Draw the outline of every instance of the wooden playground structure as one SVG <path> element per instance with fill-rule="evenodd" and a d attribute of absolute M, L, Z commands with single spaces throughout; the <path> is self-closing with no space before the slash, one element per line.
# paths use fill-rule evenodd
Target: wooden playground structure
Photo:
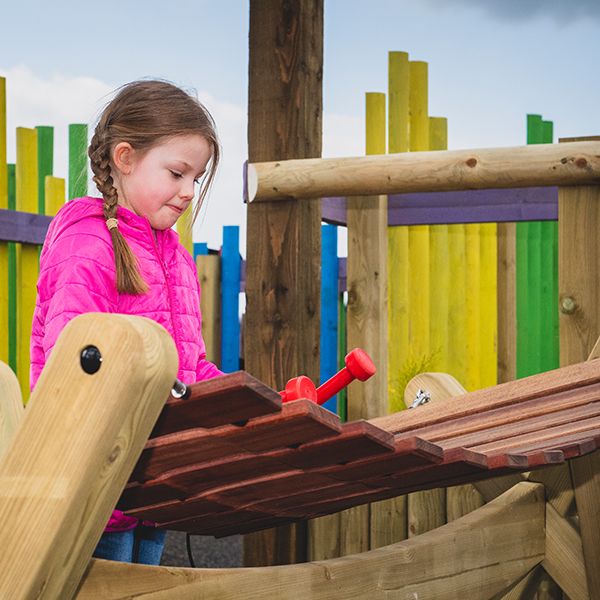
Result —
<path fill-rule="evenodd" d="M 548 574 L 570 600 L 600 597 L 600 363 L 594 343 L 600 335 L 600 240 L 600 141 L 591 139 L 544 146 L 320 160 L 323 1 L 303 0 L 292 6 L 276 1 L 251 2 L 248 197 L 246 371 L 192 386 L 190 401 L 166 401 L 177 371 L 176 351 L 167 333 L 151 321 L 119 315 L 83 314 L 66 327 L 24 412 L 15 376 L 0 363 L 0 549 L 0 598 L 400 598 L 540 599 L 539 583 Z M 559 270 L 561 369 L 467 394 L 450 376 L 425 374 L 412 381 L 405 394 L 409 402 L 420 387 L 432 393 L 431 404 L 387 416 L 385 259 L 386 194 L 401 191 L 523 187 L 559 185 Z M 381 367 L 380 377 L 349 389 L 348 424 L 303 399 L 281 406 L 276 391 L 299 372 L 318 380 L 319 196 L 348 194 L 349 346 L 363 346 Z M 246 533 L 244 569 L 197 569 L 144 566 L 89 559 L 116 501 L 133 514 L 150 518 L 169 528 L 214 535 Z M 432 531 L 393 544 L 386 533 L 364 532 L 364 513 L 393 529 L 388 505 L 366 503 L 458 483 L 473 483 L 486 502 L 481 508 Z M 315 540 L 341 535 L 358 536 L 345 557 L 316 559 Z M 90 345 L 100 349 L 103 361 L 92 374 L 83 371 L 81 351 Z M 336 512 L 348 508 L 352 511 L 341 526 Z M 335 513 L 310 522 L 308 543 L 305 520 Z"/>

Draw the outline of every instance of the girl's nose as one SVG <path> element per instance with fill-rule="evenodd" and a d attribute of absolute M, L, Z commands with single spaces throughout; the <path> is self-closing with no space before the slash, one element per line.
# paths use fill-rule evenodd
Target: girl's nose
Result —
<path fill-rule="evenodd" d="M 191 182 L 185 181 L 182 185 L 180 196 L 183 200 L 192 200 L 194 196 L 194 183 L 192 180 Z"/>

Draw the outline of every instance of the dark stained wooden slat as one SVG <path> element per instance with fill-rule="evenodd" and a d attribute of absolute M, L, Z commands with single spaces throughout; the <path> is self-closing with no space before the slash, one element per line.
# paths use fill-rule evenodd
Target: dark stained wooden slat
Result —
<path fill-rule="evenodd" d="M 512 452 L 517 453 L 522 452 L 524 447 L 532 450 L 546 448 L 553 448 L 560 449 L 560 441 L 563 436 L 577 436 L 581 439 L 592 437 L 600 431 L 600 418 L 592 417 L 539 430 L 512 436 L 490 442 L 469 446 L 474 451 L 488 454 L 495 454 Z"/>
<path fill-rule="evenodd" d="M 240 371 L 193 384 L 189 386 L 191 393 L 187 399 L 181 400 L 172 398 L 167 401 L 150 437 L 156 437 L 185 429 L 201 427 L 209 428 L 243 421 L 265 415 L 279 412 L 281 408 L 281 398 L 278 393 L 244 371 Z"/>
<path fill-rule="evenodd" d="M 552 404 L 548 401 L 548 410 L 545 414 L 524 418 L 521 411 L 516 411 L 511 408 L 509 414 L 505 408 L 495 412 L 504 412 L 504 424 L 489 427 L 465 434 L 435 440 L 442 448 L 457 447 L 470 447 L 485 443 L 489 443 L 522 434 L 540 431 L 554 426 L 571 423 L 588 418 L 600 416 L 600 401 L 555 411 L 552 411 Z M 486 421 L 487 414 L 481 414 L 481 421 Z"/>
<path fill-rule="evenodd" d="M 586 388 L 600 383 L 600 359 L 595 359 L 529 377 L 473 392 L 454 398 L 452 402 L 422 405 L 418 410 L 403 411 L 392 415 L 370 419 L 372 424 L 392 433 L 410 432 L 415 434 L 418 429 L 442 423 L 452 426 L 451 421 L 460 418 L 485 412 L 497 408 L 513 406 L 537 398 L 545 398 L 569 390 L 579 390 L 587 394 Z"/>
<path fill-rule="evenodd" d="M 297 448 L 290 448 L 264 453 L 253 453 L 247 452 L 229 455 L 224 458 L 167 471 L 157 478 L 142 484 L 132 483 L 125 489 L 119 506 L 128 509 L 139 508 L 147 504 L 197 495 L 216 486 L 237 482 L 241 483 L 245 480 L 289 470 L 290 467 L 307 469 L 323 466 L 333 465 L 379 454 L 393 453 L 394 438 L 391 434 L 378 430 L 365 421 L 358 421 L 344 425 L 341 434 L 301 445 Z M 149 501 L 145 500 L 144 491 L 147 490 Z"/>
<path fill-rule="evenodd" d="M 192 429 L 163 436 L 149 440 L 132 474 L 131 481 L 147 481 L 159 477 L 168 471 L 193 465 L 200 464 L 247 452 L 258 452 L 278 449 L 310 442 L 331 436 L 338 436 L 342 429 L 338 416 L 307 400 L 298 400 L 284 404 L 281 411 L 275 414 L 252 419 L 243 425 L 227 425 L 210 429 Z"/>

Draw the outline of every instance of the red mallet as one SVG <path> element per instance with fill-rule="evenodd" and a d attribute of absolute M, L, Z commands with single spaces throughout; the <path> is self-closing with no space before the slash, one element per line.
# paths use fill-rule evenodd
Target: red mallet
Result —
<path fill-rule="evenodd" d="M 317 403 L 317 390 L 315 385 L 311 379 L 306 376 L 302 375 L 297 377 L 293 378 L 288 381 L 284 390 L 280 392 L 282 398 L 282 402 L 288 402 L 302 398 L 311 400 Z"/>
<path fill-rule="evenodd" d="M 359 348 L 355 348 L 345 356 L 345 368 L 341 369 L 339 372 L 317 388 L 317 403 L 322 404 L 356 379 L 361 381 L 365 381 L 375 374 L 376 368 L 373 362 L 367 353 L 363 350 Z"/>
<path fill-rule="evenodd" d="M 303 398 L 322 404 L 354 380 L 367 381 L 376 371 L 376 367 L 366 352 L 357 347 L 345 356 L 345 367 L 317 389 L 314 383 L 306 376 L 300 376 L 290 379 L 286 385 L 285 390 L 281 391 L 282 403 Z"/>

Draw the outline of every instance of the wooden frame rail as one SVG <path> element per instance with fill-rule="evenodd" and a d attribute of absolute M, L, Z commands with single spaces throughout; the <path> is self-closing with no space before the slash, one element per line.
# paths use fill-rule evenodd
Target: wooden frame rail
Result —
<path fill-rule="evenodd" d="M 442 151 L 416 152 L 358 157 L 321 159 L 317 158 L 248 163 L 246 167 L 246 198 L 249 202 L 341 196 L 352 196 L 475 189 L 565 185 L 600 184 L 600 141 L 584 141 L 555 144 L 546 144 L 501 148 Z"/>

